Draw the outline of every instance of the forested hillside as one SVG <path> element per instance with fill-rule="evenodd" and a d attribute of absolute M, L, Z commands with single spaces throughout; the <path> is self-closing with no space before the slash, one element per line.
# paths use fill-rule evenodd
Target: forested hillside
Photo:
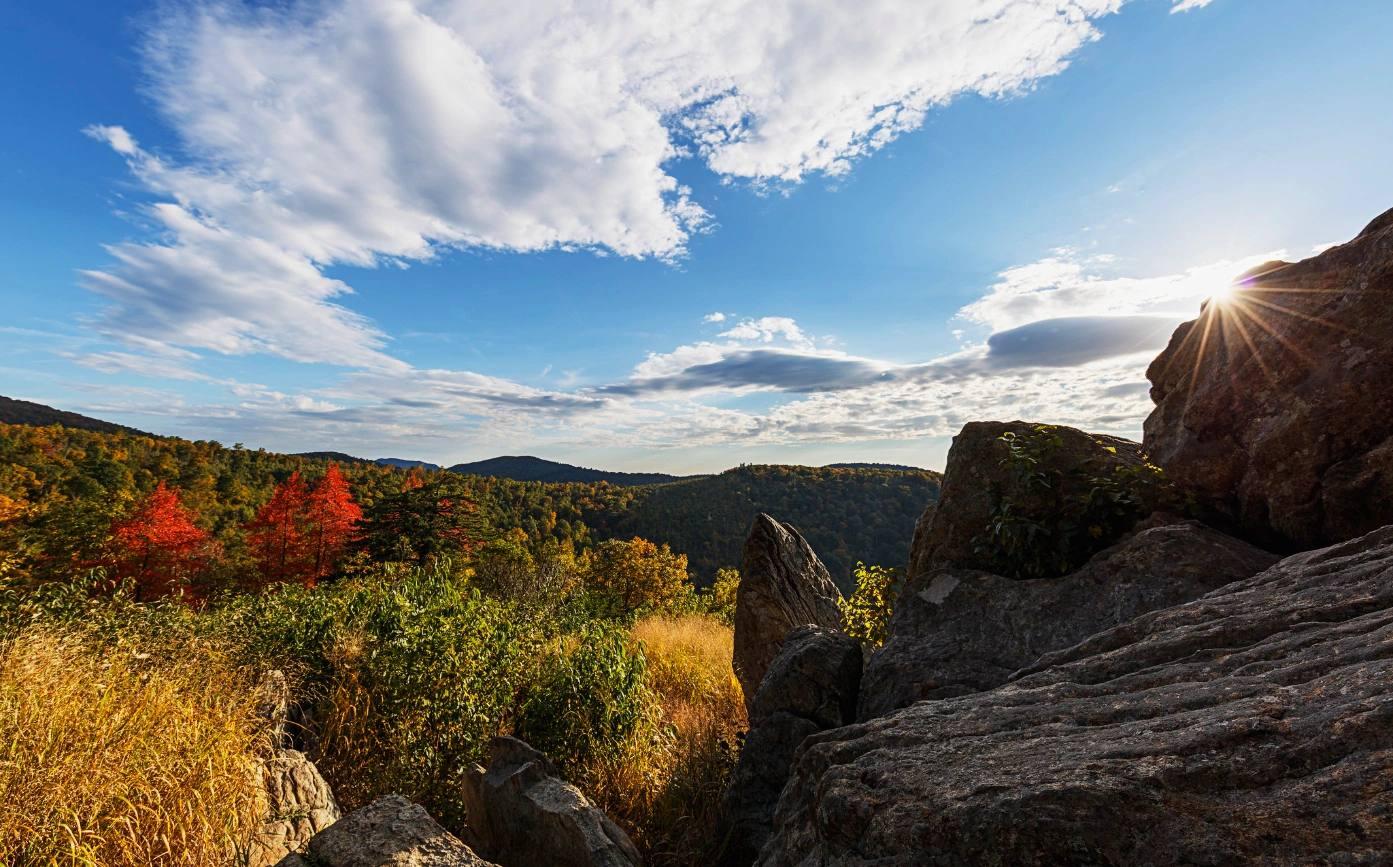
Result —
<path fill-rule="evenodd" d="M 656 484 L 678 480 L 683 477 L 660 473 L 636 473 L 598 470 L 547 460 L 531 456 L 502 456 L 484 460 L 453 465 L 450 470 L 460 474 L 496 477 L 521 481 L 564 482 L 608 482 L 615 485 L 630 486 Z"/>
<path fill-rule="evenodd" d="M 433 480 L 473 513 L 472 531 L 484 540 L 520 532 L 535 554 L 547 548 L 582 551 L 605 539 L 639 536 L 687 555 L 695 584 L 708 585 L 719 566 L 738 566 L 744 536 L 755 513 L 766 510 L 803 529 L 840 584 L 846 585 L 855 560 L 891 566 L 903 565 L 916 517 L 937 494 L 937 475 L 929 472 L 746 465 L 718 475 L 660 485 L 620 486 L 606 482 L 547 483 L 396 468 L 323 456 L 297 456 L 122 431 L 104 433 L 59 426 L 0 425 L 0 538 L 7 559 L 0 569 L 23 570 L 40 579 L 100 563 L 114 522 L 128 514 L 161 483 L 177 492 L 181 507 L 218 548 L 214 583 L 244 580 L 257 572 L 247 530 L 278 489 L 298 473 L 311 488 L 333 463 L 339 468 L 357 505 L 369 512 L 384 498 L 400 497 L 405 486 Z"/>

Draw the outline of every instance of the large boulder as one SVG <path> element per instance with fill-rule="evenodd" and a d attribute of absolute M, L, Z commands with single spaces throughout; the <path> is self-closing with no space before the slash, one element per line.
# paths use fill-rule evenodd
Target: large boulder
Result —
<path fill-rule="evenodd" d="M 789 632 L 795 627 L 809 624 L 840 628 L 841 618 L 837 603 L 841 595 L 822 562 L 797 530 L 761 513 L 755 519 L 744 547 L 734 620 L 733 668 L 744 692 L 746 707 L 751 709 L 756 691 Z"/>
<path fill-rule="evenodd" d="M 938 568 L 962 568 L 992 571 L 998 566 L 991 557 L 978 551 L 979 541 L 989 527 L 998 503 L 1004 498 L 1011 501 L 1017 514 L 1046 519 L 1057 513 L 1060 501 L 1082 496 L 1091 484 L 1090 478 L 1123 467 L 1140 467 L 1144 462 L 1140 444 L 1114 437 L 1087 433 L 1071 427 L 1016 422 L 969 422 L 954 439 L 948 454 L 939 499 L 926 510 L 915 530 L 908 577 L 911 584 Z M 1010 451 L 1003 435 L 1019 437 L 1048 436 L 1057 440 L 1042 457 L 1038 472 L 1055 477 L 1049 487 L 1025 483 L 1007 463 Z M 1099 539 L 1099 548 L 1113 540 Z"/>
<path fill-rule="evenodd" d="M 1354 240 L 1296 264 L 1271 263 L 1245 275 L 1229 299 L 1207 303 L 1198 319 L 1181 326 L 1147 372 L 1156 407 L 1145 423 L 1145 447 L 1169 476 L 1233 518 L 1256 539 L 1296 550 L 1348 539 L 1393 521 L 1393 387 L 1393 253 L 1393 210 L 1376 219 Z"/>
<path fill-rule="evenodd" d="M 720 831 L 721 851 L 717 862 L 723 867 L 747 867 L 752 864 L 770 833 L 774 807 L 787 780 L 794 752 L 808 735 L 853 722 L 862 667 L 862 650 L 859 642 L 832 628 L 802 625 L 789 634 L 755 694 L 750 715 L 750 729 L 723 800 Z"/>
<path fill-rule="evenodd" d="M 511 737 L 495 737 L 491 742 L 488 769 L 475 765 L 465 777 L 464 790 L 469 844 L 504 867 L 530 867 L 535 864 L 557 867 L 633 867 L 642 863 L 640 854 L 625 833 L 575 787 L 561 778 L 546 756 L 522 741 Z"/>
<path fill-rule="evenodd" d="M 1192 521 L 1146 528 L 1094 556 L 1082 569 L 1062 578 L 1018 581 L 979 571 L 959 569 L 941 570 L 900 595 L 886 645 L 871 657 L 862 683 L 859 718 L 877 717 L 920 700 L 952 697 L 1000 686 L 1016 671 L 1048 652 L 1065 648 L 1096 632 L 1115 626 L 1147 611 L 1182 603 L 1271 566 L 1277 557 Z"/>
<path fill-rule="evenodd" d="M 398 795 L 389 795 L 349 814 L 312 838 L 303 853 L 287 855 L 276 867 L 498 867 L 478 857 L 467 845 L 435 822 L 423 808 Z"/>
<path fill-rule="evenodd" d="M 885 717 L 811 736 L 800 751 L 776 812 L 775 832 L 760 861 L 764 867 L 807 865 L 1149 864 L 1386 864 L 1393 849 L 1393 551 L 1393 526 L 1351 542 L 1299 555 L 1188 603 L 1149 613 L 1045 658 L 1007 686 L 958 698 L 922 702 Z"/>

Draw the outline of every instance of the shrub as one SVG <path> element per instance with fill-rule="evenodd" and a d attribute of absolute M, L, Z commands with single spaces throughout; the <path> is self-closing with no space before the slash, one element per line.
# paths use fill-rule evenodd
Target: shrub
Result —
<path fill-rule="evenodd" d="M 841 612 L 844 632 L 857 639 L 868 649 L 880 648 L 886 640 L 895 602 L 900 591 L 900 580 L 897 570 L 882 567 L 858 562 L 853 572 L 855 590 L 851 596 L 837 600 Z"/>
<path fill-rule="evenodd" d="M 686 556 L 673 553 L 667 544 L 659 546 L 649 541 L 636 537 L 629 540 L 608 540 L 587 552 L 584 564 L 585 583 L 587 590 L 605 602 L 608 614 L 625 616 L 635 612 L 668 608 L 690 596 Z"/>
<path fill-rule="evenodd" d="M 1159 467 L 1146 460 L 1134 465 L 1094 461 L 1061 469 L 1053 458 L 1064 442 L 1052 425 L 1036 425 L 1027 433 L 1006 432 L 999 438 L 1008 450 L 1001 462 L 1008 471 L 1008 484 L 994 492 L 993 508 L 987 528 L 973 540 L 974 551 L 990 569 L 1005 576 L 1022 579 L 1057 577 L 1072 572 L 1155 509 L 1186 510 L 1186 505 Z M 1100 449 L 1115 454 L 1117 448 L 1097 439 Z"/>
<path fill-rule="evenodd" d="M 250 769 L 264 737 L 256 712 L 253 687 L 217 652 L 188 645 L 174 658 L 92 644 L 88 637 L 45 629 L 27 629 L 0 643 L 0 805 L 0 850 L 6 864 L 83 865 L 213 865 L 230 863 L 239 847 L 245 847 L 256 824 L 257 789 Z"/>

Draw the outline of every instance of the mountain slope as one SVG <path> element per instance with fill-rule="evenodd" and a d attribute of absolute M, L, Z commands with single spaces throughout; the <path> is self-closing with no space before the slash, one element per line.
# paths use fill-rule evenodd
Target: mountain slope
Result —
<path fill-rule="evenodd" d="M 547 460 L 531 456 L 502 456 L 494 458 L 455 465 L 449 468 L 452 473 L 512 479 L 518 481 L 560 482 L 573 482 L 590 483 L 603 481 L 622 486 L 659 484 L 678 480 L 683 477 L 659 473 L 634 473 L 596 470 Z"/>
<path fill-rule="evenodd" d="M 29 425 L 34 426 L 60 425 L 71 428 L 107 433 L 125 432 L 149 436 L 155 435 L 132 428 L 66 411 L 56 409 L 42 404 L 0 396 L 0 423 Z"/>

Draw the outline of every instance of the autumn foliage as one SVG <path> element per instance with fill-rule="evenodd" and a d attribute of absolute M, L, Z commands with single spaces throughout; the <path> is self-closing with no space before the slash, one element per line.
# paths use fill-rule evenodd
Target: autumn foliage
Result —
<path fill-rule="evenodd" d="M 173 594 L 184 595 L 189 583 L 207 563 L 211 555 L 209 535 L 195 524 L 190 513 L 182 506 L 178 491 L 160 482 L 130 515 L 112 524 L 109 563 L 114 579 L 131 582 L 137 601 Z"/>
<path fill-rule="evenodd" d="M 262 507 L 247 528 L 248 543 L 258 564 L 263 583 L 295 582 L 311 587 L 334 572 L 355 534 L 362 514 L 336 464 L 331 463 L 322 479 L 311 489 L 296 471 L 276 488 L 270 500 Z"/>

